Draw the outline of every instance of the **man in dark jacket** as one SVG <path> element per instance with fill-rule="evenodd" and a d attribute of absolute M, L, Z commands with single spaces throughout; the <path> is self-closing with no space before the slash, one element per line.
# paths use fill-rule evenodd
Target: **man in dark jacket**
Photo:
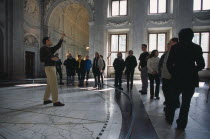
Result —
<path fill-rule="evenodd" d="M 170 73 L 169 73 L 167 68 L 166 63 L 168 59 L 169 52 L 172 46 L 178 43 L 178 38 L 172 38 L 167 45 L 167 50 L 161 57 L 159 64 L 159 72 L 161 75 L 162 83 L 162 87 L 163 93 L 165 98 L 164 105 L 167 105 L 168 99 L 168 94 L 172 93 L 171 91 L 171 87 L 173 84 L 171 82 L 171 77 Z M 178 99 L 177 102 L 176 107 L 178 108 L 180 107 L 180 103 Z M 165 112 L 166 108 L 166 106 L 164 109 Z"/>
<path fill-rule="evenodd" d="M 77 65 L 75 58 L 74 59 L 70 53 L 67 57 L 68 57 L 64 62 L 65 67 L 66 65 L 67 80 L 67 86 L 69 84 L 73 86 L 74 86 L 74 80 L 76 69 L 76 63 Z"/>
<path fill-rule="evenodd" d="M 122 85 L 122 75 L 125 67 L 125 63 L 123 59 L 122 58 L 122 54 L 120 51 L 117 55 L 117 58 L 114 60 L 113 65 L 113 66 L 115 70 L 115 86 L 114 84 L 115 87 L 120 89 L 123 90 Z"/>
<path fill-rule="evenodd" d="M 129 90 L 132 91 L 133 85 L 133 79 L 135 68 L 137 65 L 137 61 L 135 56 L 133 56 L 133 52 L 131 49 L 129 52 L 129 56 L 126 58 L 125 63 L 126 68 L 127 82 L 127 88 L 129 92 Z M 131 83 L 129 87 L 129 82 L 131 82 Z"/>
<path fill-rule="evenodd" d="M 62 67 L 61 69 L 62 63 L 60 57 L 59 59 L 59 54 L 58 53 L 55 55 L 58 59 L 56 62 L 56 73 L 58 73 L 60 78 L 60 82 L 59 85 L 64 85 L 64 83 L 62 81 Z"/>
<path fill-rule="evenodd" d="M 106 64 L 104 60 L 102 55 L 100 55 L 100 56 L 103 61 L 103 65 L 102 72 L 100 74 L 102 85 L 103 87 L 104 80 L 104 76 L 103 78 L 104 71 L 106 67 Z"/>
<path fill-rule="evenodd" d="M 81 55 L 78 55 L 78 57 L 76 69 L 78 75 L 78 79 L 79 83 L 78 86 L 80 87 L 84 86 L 85 72 L 85 64 L 84 60 L 83 60 Z"/>
<path fill-rule="evenodd" d="M 142 44 L 142 49 L 143 53 L 139 56 L 139 65 L 138 69 L 140 70 L 141 74 L 142 86 L 142 90 L 139 91 L 142 95 L 147 94 L 148 82 L 148 77 L 147 64 L 147 60 L 149 56 L 149 53 L 147 51 L 147 46 L 146 44 Z"/>
<path fill-rule="evenodd" d="M 168 111 L 166 115 L 166 119 L 169 124 L 172 124 L 174 117 L 175 109 L 175 105 L 173 105 L 179 96 L 181 91 L 182 97 L 182 102 L 178 119 L 177 120 L 177 128 L 183 130 L 185 129 L 188 121 L 188 114 L 190 106 L 191 99 L 194 93 L 195 89 L 198 85 L 199 81 L 198 75 L 198 71 L 202 70 L 205 66 L 202 49 L 200 46 L 193 43 L 192 40 L 194 36 L 192 29 L 188 28 L 181 30 L 178 35 L 179 35 L 179 43 L 173 46 L 172 47 L 170 51 L 167 63 L 167 66 L 168 70 L 172 76 L 173 92 L 169 102 L 170 109 L 168 109 Z"/>
<path fill-rule="evenodd" d="M 49 37 L 45 37 L 43 40 L 43 42 L 44 46 L 40 48 L 40 58 L 41 62 L 44 62 L 45 67 L 45 71 L 47 78 L 47 86 L 45 91 L 44 100 L 44 105 L 48 104 L 53 102 L 53 105 L 56 106 L 63 106 L 65 105 L 58 101 L 58 87 L 57 81 L 56 70 L 55 66 L 56 62 L 58 59 L 55 55 L 54 57 L 55 52 L 61 47 L 63 40 L 63 39 L 65 36 L 65 34 L 62 34 L 62 36 L 60 40 L 56 46 L 52 47 L 51 46 L 52 44 Z M 52 100 L 53 101 L 49 100 L 50 96 L 50 92 L 52 95 Z"/>

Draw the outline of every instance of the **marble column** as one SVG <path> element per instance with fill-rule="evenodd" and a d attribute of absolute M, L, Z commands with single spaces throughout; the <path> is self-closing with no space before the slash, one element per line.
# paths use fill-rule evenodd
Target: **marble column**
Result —
<path fill-rule="evenodd" d="M 94 58 L 95 50 L 94 52 L 95 48 L 94 44 L 95 38 L 95 28 L 94 21 L 90 21 L 92 22 L 89 22 L 89 56 L 91 60 Z"/>
<path fill-rule="evenodd" d="M 24 66 L 24 58 L 23 35 L 23 30 L 24 32 L 23 25 L 23 20 L 24 22 L 23 15 L 23 7 L 24 1 L 22 0 L 13 0 L 13 36 L 12 34 L 13 42 L 13 54 L 10 55 L 13 55 L 13 78 L 15 79 L 24 78 L 24 71 L 25 73 Z"/>
<path fill-rule="evenodd" d="M 129 48 L 132 49 L 134 51 L 134 55 L 138 58 L 140 53 L 142 52 L 141 48 L 141 44 L 146 43 L 147 45 L 147 30 L 146 26 L 147 8 L 148 2 L 144 0 L 133 0 L 132 7 L 133 7 L 131 12 L 132 12 L 131 16 L 132 22 L 131 36 L 132 42 L 133 42 L 131 47 Z M 140 7 L 142 8 L 139 8 Z M 139 12 L 136 12 L 137 11 Z"/>
<path fill-rule="evenodd" d="M 175 26 L 174 33 L 178 34 L 181 29 L 186 28 L 192 28 L 192 24 L 193 12 L 193 4 L 192 0 L 178 0 L 174 1 L 174 6 L 175 6 L 174 10 L 175 20 Z"/>

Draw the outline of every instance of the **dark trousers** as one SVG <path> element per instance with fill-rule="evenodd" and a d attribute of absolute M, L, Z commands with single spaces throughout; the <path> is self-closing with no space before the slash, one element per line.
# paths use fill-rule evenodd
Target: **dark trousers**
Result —
<path fill-rule="evenodd" d="M 147 67 L 145 67 L 141 69 L 141 74 L 142 86 L 142 90 L 143 92 L 147 92 L 148 84 L 148 74 Z"/>
<path fill-rule="evenodd" d="M 131 81 L 130 87 L 131 91 L 133 87 L 133 79 L 134 73 L 134 69 L 130 69 L 126 71 L 127 79 L 127 89 L 129 89 L 129 84 Z"/>
<path fill-rule="evenodd" d="M 122 71 L 115 71 L 115 87 L 122 87 Z"/>
<path fill-rule="evenodd" d="M 86 70 L 85 72 L 86 80 L 87 82 L 89 78 L 89 74 L 90 70 Z"/>
<path fill-rule="evenodd" d="M 103 80 L 104 76 L 103 78 L 103 72 L 100 73 L 100 74 L 102 85 L 104 82 L 104 78 Z"/>
<path fill-rule="evenodd" d="M 159 97 L 159 92 L 160 82 L 160 78 L 158 74 L 152 75 L 154 74 L 148 74 L 150 82 L 150 95 L 153 97 L 155 93 L 155 97 Z M 156 84 L 155 92 L 154 90 L 154 81 Z"/>
<path fill-rule="evenodd" d="M 57 68 L 56 73 L 60 74 L 59 75 L 60 79 L 60 83 L 62 83 L 62 72 L 59 68 L 58 70 Z"/>
<path fill-rule="evenodd" d="M 100 82 L 100 71 L 95 71 L 93 72 L 95 83 L 95 87 L 98 86 L 99 86 Z"/>
<path fill-rule="evenodd" d="M 173 92 L 172 87 L 172 80 L 166 79 L 163 78 L 162 81 L 162 88 L 165 99 L 166 105 L 167 105 L 171 96 Z M 180 105 L 179 97 L 180 95 L 180 91 L 177 90 L 177 95 L 179 96 L 174 98 L 174 103 L 173 105 L 175 105 L 175 107 L 179 107 Z M 176 101 L 175 99 L 176 98 Z"/>
<path fill-rule="evenodd" d="M 173 87 L 173 92 L 170 98 L 169 105 L 169 107 L 167 115 L 169 117 L 172 119 L 174 118 L 175 111 L 176 107 L 177 100 L 179 99 L 180 94 L 182 94 L 182 102 L 180 110 L 179 116 L 177 120 L 177 122 L 178 126 L 182 128 L 186 128 L 186 127 L 188 120 L 188 115 L 190 107 L 191 100 L 195 90 L 195 87 L 188 87 L 178 88 Z"/>
<path fill-rule="evenodd" d="M 162 82 L 162 88 L 165 99 L 166 106 L 168 104 L 169 98 L 170 93 L 172 93 L 171 88 L 172 90 L 171 86 L 172 84 L 170 79 L 164 79 L 163 77 Z"/>
<path fill-rule="evenodd" d="M 78 70 L 78 77 L 79 85 L 83 85 L 84 83 L 85 74 L 83 70 Z"/>
<path fill-rule="evenodd" d="M 74 85 L 74 75 L 67 75 L 67 84 L 71 84 Z"/>

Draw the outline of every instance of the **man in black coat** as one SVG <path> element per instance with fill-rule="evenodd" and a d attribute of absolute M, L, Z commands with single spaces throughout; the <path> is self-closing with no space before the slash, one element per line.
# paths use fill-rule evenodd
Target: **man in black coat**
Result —
<path fill-rule="evenodd" d="M 167 105 L 168 100 L 167 97 L 168 99 L 168 94 L 172 93 L 171 92 L 171 89 L 170 89 L 173 84 L 171 82 L 171 76 L 169 72 L 168 71 L 166 63 L 167 62 L 169 53 L 172 46 L 178 43 L 178 38 L 177 38 L 173 37 L 175 38 L 170 39 L 169 43 L 167 45 L 167 49 L 166 47 L 167 51 L 161 56 L 161 58 L 159 62 L 159 72 L 161 76 L 162 82 L 162 89 L 165 99 L 164 103 L 162 104 Z M 178 98 L 176 106 L 178 108 L 180 107 L 180 103 Z M 166 109 L 166 107 L 164 107 L 164 112 Z"/>
<path fill-rule="evenodd" d="M 74 86 L 74 79 L 76 70 L 77 62 L 76 64 L 76 59 L 71 56 L 73 55 L 69 54 L 67 59 L 64 61 L 64 65 L 66 66 L 67 80 L 67 86 L 69 84 L 73 86 Z"/>
<path fill-rule="evenodd" d="M 192 40 L 194 36 L 192 29 L 189 28 L 183 29 L 179 32 L 179 40 L 180 42 L 173 46 L 172 47 L 168 57 L 167 66 L 168 70 L 172 76 L 173 91 L 171 94 L 169 104 L 169 109 L 167 109 L 166 117 L 167 123 L 172 124 L 174 117 L 175 110 L 175 106 L 176 102 L 175 102 L 179 96 L 181 91 L 182 97 L 182 102 L 180 110 L 179 117 L 177 120 L 177 128 L 183 130 L 185 129 L 188 121 L 188 114 L 190 106 L 191 99 L 194 93 L 195 89 L 195 87 L 197 87 L 199 83 L 198 71 L 202 70 L 205 66 L 202 49 L 200 46 L 193 43 Z"/>
<path fill-rule="evenodd" d="M 106 66 L 105 60 L 104 60 L 102 55 L 100 55 L 100 56 L 103 61 L 103 66 L 101 74 L 100 72 L 102 87 L 104 82 L 104 77 L 103 76 Z"/>
<path fill-rule="evenodd" d="M 137 65 L 137 61 L 135 56 L 133 56 L 133 52 L 131 49 L 129 52 L 129 56 L 126 58 L 125 63 L 126 68 L 127 82 L 127 90 L 130 91 L 128 90 L 132 91 L 133 85 L 133 79 L 135 68 Z M 130 86 L 129 87 L 129 82 L 131 82 Z"/>

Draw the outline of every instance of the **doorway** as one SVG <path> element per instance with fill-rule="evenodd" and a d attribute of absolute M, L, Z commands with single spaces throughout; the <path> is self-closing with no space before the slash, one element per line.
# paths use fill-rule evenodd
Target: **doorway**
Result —
<path fill-rule="evenodd" d="M 33 52 L 26 51 L 25 54 L 25 72 L 26 78 L 34 78 L 35 74 L 34 76 L 35 66 L 35 53 Z"/>

